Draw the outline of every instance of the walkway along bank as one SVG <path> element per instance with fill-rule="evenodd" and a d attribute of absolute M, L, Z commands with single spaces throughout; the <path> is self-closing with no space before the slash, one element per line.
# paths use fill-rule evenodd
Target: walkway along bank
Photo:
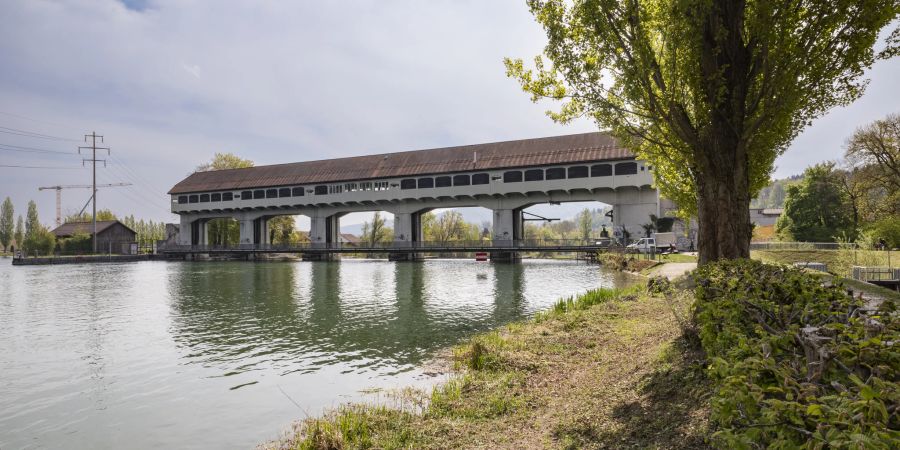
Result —
<path fill-rule="evenodd" d="M 430 244 L 422 242 L 421 215 L 436 208 L 482 207 L 493 211 L 493 229 L 489 249 L 493 261 L 518 261 L 519 252 L 535 247 L 524 241 L 523 210 L 535 204 L 596 201 L 612 205 L 614 231 L 626 230 L 633 236 L 639 235 L 650 214 L 660 215 L 659 202 L 649 166 L 605 133 L 581 134 L 414 151 L 193 173 L 170 189 L 172 212 L 180 216 L 180 229 L 175 244 L 161 250 L 166 253 L 188 255 L 219 253 L 294 251 L 311 260 L 332 260 L 344 251 L 338 239 L 341 216 L 355 212 L 384 211 L 394 215 L 394 242 L 381 250 L 395 260 L 419 260 Z M 270 245 L 266 221 L 280 215 L 303 215 L 310 218 L 310 246 L 281 250 Z M 215 218 L 234 218 L 240 225 L 240 242 L 234 247 L 208 247 L 207 223 Z M 579 251 L 587 250 L 584 242 Z"/>

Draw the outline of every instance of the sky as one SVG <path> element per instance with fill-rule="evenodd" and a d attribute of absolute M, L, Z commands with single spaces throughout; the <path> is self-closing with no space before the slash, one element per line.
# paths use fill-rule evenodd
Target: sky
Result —
<path fill-rule="evenodd" d="M 0 167 L 0 197 L 11 196 L 18 214 L 24 214 L 28 200 L 36 200 L 42 222 L 51 226 L 56 213 L 53 190 L 38 191 L 42 186 L 91 184 L 91 172 L 76 152 L 86 133 L 98 132 L 111 154 L 99 153 L 98 183 L 132 183 L 128 187 L 103 188 L 98 195 L 98 208 L 111 208 L 117 215 L 175 222 L 166 191 L 217 152 L 232 152 L 259 165 L 596 131 L 596 125 L 584 120 L 562 127 L 544 115 L 553 104 L 534 104 L 513 79 L 506 78 L 503 57 L 531 58 L 540 53 L 547 39 L 522 0 L 383 0 L 324 2 L 180 0 L 4 0 L 0 2 L 0 62 L 0 165 L 55 167 L 37 169 Z M 872 80 L 864 97 L 813 122 L 776 163 L 775 178 L 796 174 L 812 163 L 840 158 L 844 141 L 857 126 L 900 110 L 900 58 L 878 63 L 867 75 Z M 62 190 L 62 213 L 78 213 L 90 196 L 89 189 Z M 343 218 L 342 225 L 365 221 L 365 215 Z M 555 212 L 567 217 L 573 212 L 563 208 Z"/>

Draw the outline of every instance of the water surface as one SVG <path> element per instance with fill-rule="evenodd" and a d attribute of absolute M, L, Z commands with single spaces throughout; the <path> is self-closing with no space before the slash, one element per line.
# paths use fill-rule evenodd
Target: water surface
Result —
<path fill-rule="evenodd" d="M 432 260 L 422 263 L 350 260 L 337 263 L 275 262 L 142 263 L 12 267 L 8 258 L 0 258 L 0 448 L 247 448 L 276 437 L 296 419 L 345 402 L 363 398 L 363 391 L 434 383 L 421 368 L 436 352 L 477 332 L 527 317 L 551 305 L 556 299 L 593 288 L 628 283 L 623 277 L 579 262 L 538 260 L 514 264 L 476 263 L 470 260 Z"/>

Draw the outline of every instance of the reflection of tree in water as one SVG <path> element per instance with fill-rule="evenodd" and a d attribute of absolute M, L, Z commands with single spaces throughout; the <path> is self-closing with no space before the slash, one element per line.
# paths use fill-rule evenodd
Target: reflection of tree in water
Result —
<path fill-rule="evenodd" d="M 179 264 L 171 277 L 170 287 L 173 315 L 172 335 L 175 341 L 189 351 L 188 358 L 200 363 L 236 372 L 252 369 L 256 366 L 273 366 L 285 371 L 312 371 L 323 365 L 340 362 L 363 368 L 394 367 L 419 364 L 435 350 L 453 344 L 475 331 L 488 329 L 499 324 L 522 316 L 522 268 L 517 264 L 498 266 L 493 317 L 462 309 L 428 311 L 425 306 L 427 280 L 424 265 L 420 263 L 393 263 L 394 291 L 377 293 L 393 298 L 388 310 L 378 310 L 373 299 L 371 308 L 365 302 L 370 299 L 341 299 L 342 286 L 351 283 L 370 283 L 373 290 L 388 284 L 370 278 L 342 276 L 341 263 L 311 263 L 308 280 L 298 272 L 299 264 L 285 263 L 250 264 L 244 263 Z M 309 282 L 309 298 L 306 302 L 295 287 Z"/>

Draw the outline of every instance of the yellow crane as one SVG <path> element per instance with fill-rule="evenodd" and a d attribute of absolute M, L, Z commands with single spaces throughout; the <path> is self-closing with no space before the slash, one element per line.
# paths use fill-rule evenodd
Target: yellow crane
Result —
<path fill-rule="evenodd" d="M 58 228 L 61 224 L 61 192 L 63 189 L 80 188 L 92 189 L 92 185 L 57 185 L 55 186 L 38 187 L 39 191 L 52 189 L 56 191 L 56 225 Z M 132 183 L 113 183 L 109 184 L 101 184 L 96 186 L 97 188 L 106 187 L 113 187 L 130 186 Z"/>

